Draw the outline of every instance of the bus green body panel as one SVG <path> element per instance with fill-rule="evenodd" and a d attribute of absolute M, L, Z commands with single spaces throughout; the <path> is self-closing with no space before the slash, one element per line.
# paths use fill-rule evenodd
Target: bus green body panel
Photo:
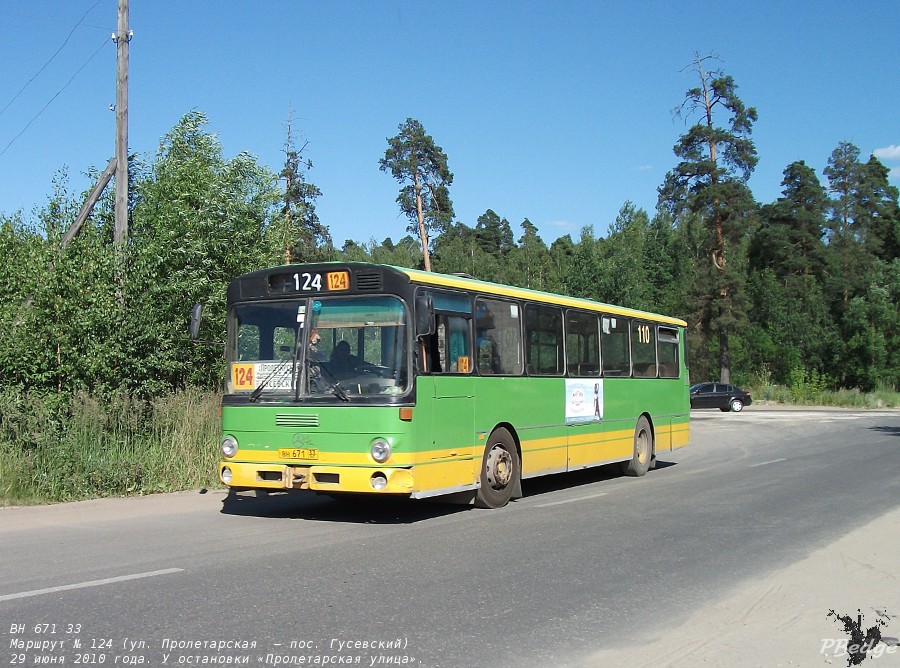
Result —
<path fill-rule="evenodd" d="M 687 445 L 689 411 L 685 381 L 681 379 L 607 379 L 594 378 L 584 379 L 501 377 L 478 379 L 479 399 L 475 413 L 476 441 L 482 448 L 491 431 L 498 426 L 506 426 L 516 437 L 520 449 L 523 477 L 574 470 L 632 458 L 635 425 L 642 412 L 640 406 L 654 406 L 649 416 L 655 432 L 657 452 Z M 584 384 L 590 390 L 595 384 L 601 387 L 599 406 L 600 416 L 591 415 L 577 421 L 566 415 L 571 387 Z M 594 404 L 589 394 L 585 400 Z"/>
<path fill-rule="evenodd" d="M 689 433 L 689 412 L 683 379 L 577 379 L 602 386 L 601 417 L 567 423 L 567 378 L 478 378 L 476 402 L 475 380 L 469 376 L 424 376 L 417 379 L 417 401 L 410 421 L 400 420 L 398 406 L 223 406 L 223 434 L 234 437 L 241 446 L 236 456 L 221 463 L 237 474 L 231 485 L 236 487 L 330 491 L 373 492 L 371 476 L 383 472 L 390 483 L 378 492 L 423 497 L 475 489 L 484 447 L 491 430 L 503 425 L 513 433 L 520 449 L 523 477 L 576 470 L 631 459 L 639 404 L 655 407 L 648 413 L 654 432 L 656 454 L 687 445 Z M 392 457 L 381 465 L 370 456 L 370 444 L 380 437 L 390 442 Z M 296 480 L 299 471 L 305 478 Z"/>
<path fill-rule="evenodd" d="M 393 453 L 387 468 L 412 468 L 415 454 L 412 422 L 400 420 L 397 406 L 365 406 L 349 411 L 345 405 L 315 405 L 296 407 L 289 404 L 274 406 L 258 405 L 222 406 L 223 435 L 235 438 L 240 446 L 236 455 L 221 462 L 219 468 L 228 467 L 234 474 L 231 486 L 240 488 L 309 489 L 352 491 L 372 491 L 368 481 L 374 471 L 386 469 L 371 457 L 370 448 L 373 441 L 380 437 L 390 443 Z M 412 490 L 409 475 L 404 475 L 389 491 L 409 494 Z M 347 482 L 351 480 L 364 483 L 361 489 L 350 489 Z M 359 469 L 343 479 L 340 474 L 342 469 Z M 314 473 L 323 474 L 316 480 Z M 294 480 L 302 474 L 303 480 Z"/>
<path fill-rule="evenodd" d="M 228 384 L 222 408 L 223 435 L 238 442 L 237 453 L 220 461 L 220 478 L 232 488 L 392 494 L 425 497 L 475 490 L 479 483 L 486 446 L 494 429 L 505 427 L 516 441 L 523 478 L 632 460 L 636 425 L 643 415 L 650 421 L 656 455 L 689 444 L 689 380 L 684 320 L 568 297 L 440 274 L 357 263 L 335 263 L 274 268 L 238 277 L 229 287 Z M 345 341 L 354 346 L 355 372 L 342 372 L 336 354 Z M 374 458 L 373 443 L 387 442 L 390 455 L 381 463 Z M 514 329 L 518 338 L 513 349 L 502 335 Z M 616 338 L 624 322 L 624 338 Z"/>

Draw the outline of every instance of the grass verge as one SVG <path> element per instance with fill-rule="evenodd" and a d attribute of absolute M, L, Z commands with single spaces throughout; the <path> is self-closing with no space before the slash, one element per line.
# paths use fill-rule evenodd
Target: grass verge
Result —
<path fill-rule="evenodd" d="M 870 409 L 895 408 L 900 407 L 900 393 L 891 389 L 882 389 L 871 392 L 863 392 L 857 389 L 844 389 L 836 390 L 824 389 L 815 385 L 785 386 L 759 383 L 752 385 L 749 389 L 754 401 L 767 401 L 790 405 L 823 406 Z"/>
<path fill-rule="evenodd" d="M 102 400 L 83 392 L 70 397 L 9 394 L 0 395 L 0 506 L 76 500 L 108 496 L 135 495 L 217 486 L 216 467 L 220 432 L 219 409 L 221 395 L 193 388 L 150 401 L 144 401 L 125 395 Z"/>

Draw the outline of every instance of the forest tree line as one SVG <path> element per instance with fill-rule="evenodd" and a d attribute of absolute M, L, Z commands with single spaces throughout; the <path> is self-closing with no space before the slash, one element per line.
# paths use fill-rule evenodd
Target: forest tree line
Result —
<path fill-rule="evenodd" d="M 281 263 L 328 260 L 371 261 L 448 273 L 463 272 L 480 279 L 576 296 L 681 317 L 689 323 L 691 380 L 729 379 L 737 383 L 810 380 L 832 388 L 897 388 L 900 384 L 900 212 L 897 188 L 889 184 L 888 169 L 875 157 L 864 158 L 856 146 L 843 141 L 834 149 L 821 176 L 801 160 L 785 166 L 782 194 L 775 202 L 757 203 L 746 183 L 758 159 L 751 137 L 757 111 L 742 104 L 731 76 L 705 69 L 706 58 L 693 63 L 699 86 L 688 91 L 681 112 L 696 120 L 675 145 L 675 165 L 659 188 L 659 205 L 652 215 L 626 200 L 606 231 L 585 227 L 576 240 L 567 235 L 547 244 L 529 219 L 513 223 L 489 207 L 474 221 L 454 220 L 450 160 L 415 118 L 402 123 L 378 164 L 402 185 L 396 202 L 410 221 L 409 235 L 401 239 L 347 241 L 337 248 L 315 209 L 321 193 L 311 180 L 312 164 L 296 146 L 289 126 L 283 170 L 277 174 L 246 153 L 226 157 L 203 112 L 190 112 L 166 135 L 152 159 L 131 158 L 128 241 L 122 249 L 113 247 L 113 197 L 107 192 L 69 247 L 60 246 L 85 197 L 69 191 L 64 172 L 56 179 L 47 205 L 33 215 L 0 212 L 0 251 L 5 265 L 0 287 L 0 319 L 7 334 L 0 341 L 0 370 L 6 390 L 18 394 L 163 396 L 187 387 L 219 388 L 225 373 L 220 347 L 189 344 L 186 327 L 192 303 L 204 304 L 204 338 L 224 340 L 225 287 L 237 274 Z"/>

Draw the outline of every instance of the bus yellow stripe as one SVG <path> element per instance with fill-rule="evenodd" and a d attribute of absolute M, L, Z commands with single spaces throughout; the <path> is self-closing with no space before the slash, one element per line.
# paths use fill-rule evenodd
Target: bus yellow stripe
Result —
<path fill-rule="evenodd" d="M 472 446 L 410 453 L 395 452 L 386 465 L 379 465 L 366 453 L 320 452 L 318 460 L 285 460 L 280 457 L 277 449 L 267 450 L 241 450 L 236 457 L 221 463 L 298 466 L 368 468 L 383 466 L 389 468 L 416 467 L 414 488 L 419 491 L 445 487 L 448 479 L 473 484 L 477 479 L 484 442 Z M 544 471 L 580 468 L 603 462 L 628 459 L 633 452 L 633 428 L 610 431 L 599 431 L 525 440 L 521 441 L 522 455 L 522 474 L 527 476 Z M 677 422 L 673 424 L 656 424 L 657 443 L 670 442 L 673 449 L 688 445 L 690 427 L 688 422 Z"/>
<path fill-rule="evenodd" d="M 397 269 L 409 276 L 414 282 L 456 288 L 489 294 L 530 300 L 612 314 L 639 318 L 656 322 L 661 322 L 686 327 L 687 323 L 680 319 L 576 298 L 567 297 L 521 288 L 486 282 L 398 267 Z"/>

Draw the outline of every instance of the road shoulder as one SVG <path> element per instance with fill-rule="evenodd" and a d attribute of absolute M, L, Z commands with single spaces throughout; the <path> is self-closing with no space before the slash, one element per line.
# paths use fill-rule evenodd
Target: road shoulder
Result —
<path fill-rule="evenodd" d="M 689 667 L 707 665 L 743 667 L 774 666 L 847 665 L 848 656 L 839 643 L 850 639 L 841 623 L 828 616 L 830 609 L 858 621 L 859 613 L 863 616 L 863 633 L 880 619 L 887 623 L 881 630 L 884 637 L 900 638 L 900 508 L 896 508 L 785 569 L 744 584 L 723 600 L 700 609 L 685 623 L 642 645 L 599 651 L 580 664 L 581 668 L 621 665 L 655 667 L 662 666 Z M 890 647 L 881 643 L 865 664 L 875 667 L 900 666 L 900 646 Z M 880 616 L 878 611 L 889 613 L 891 618 Z"/>

